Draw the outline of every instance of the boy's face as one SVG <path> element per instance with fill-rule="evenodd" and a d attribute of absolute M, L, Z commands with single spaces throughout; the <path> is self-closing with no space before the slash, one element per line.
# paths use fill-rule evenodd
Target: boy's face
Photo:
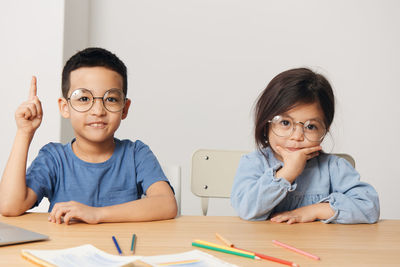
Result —
<path fill-rule="evenodd" d="M 80 112 L 74 109 L 69 101 L 63 98 L 59 98 L 59 106 L 61 114 L 64 118 L 69 118 L 71 122 L 77 140 L 97 143 L 101 143 L 109 141 L 113 141 L 114 133 L 118 128 L 122 119 L 126 118 L 130 104 L 130 100 L 128 98 L 122 110 L 116 112 L 112 112 L 106 109 L 103 104 L 102 98 L 108 90 L 115 89 L 122 90 L 123 81 L 121 76 L 116 72 L 103 67 L 83 67 L 70 72 L 70 88 L 68 94 L 69 98 L 76 89 L 88 89 L 95 98 L 93 106 L 88 111 Z M 87 101 L 87 98 L 82 98 L 83 101 Z"/>

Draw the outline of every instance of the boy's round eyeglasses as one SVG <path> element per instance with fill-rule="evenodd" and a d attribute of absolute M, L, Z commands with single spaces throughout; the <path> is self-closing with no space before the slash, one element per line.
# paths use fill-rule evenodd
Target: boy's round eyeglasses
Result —
<path fill-rule="evenodd" d="M 300 124 L 303 131 L 304 137 L 308 140 L 313 142 L 317 142 L 322 141 L 326 134 L 327 130 L 323 122 L 316 120 L 308 120 L 305 122 L 295 122 L 292 118 L 285 116 L 278 115 L 272 119 L 267 122 L 270 123 L 272 132 L 276 135 L 282 137 L 290 137 L 295 130 L 297 124 Z"/>
<path fill-rule="evenodd" d="M 104 97 L 94 97 L 91 91 L 85 88 L 81 88 L 73 91 L 71 95 L 67 99 L 73 109 L 79 112 L 85 112 L 90 110 L 93 106 L 96 99 L 101 99 L 105 109 L 111 112 L 119 112 L 124 108 L 126 101 L 125 95 L 121 89 L 113 88 L 105 92 Z"/>

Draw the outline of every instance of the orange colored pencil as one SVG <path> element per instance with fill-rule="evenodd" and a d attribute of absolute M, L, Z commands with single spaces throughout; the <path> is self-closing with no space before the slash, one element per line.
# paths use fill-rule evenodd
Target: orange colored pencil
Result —
<path fill-rule="evenodd" d="M 223 243 L 227 246 L 230 247 L 234 247 L 234 244 L 232 242 L 225 238 L 220 235 L 221 234 L 215 233 L 216 237 Z"/>
<path fill-rule="evenodd" d="M 299 265 L 295 263 L 281 259 L 273 257 L 263 254 L 255 252 L 240 248 L 236 247 L 232 242 L 225 238 L 220 235 L 221 234 L 216 233 L 216 237 L 226 245 L 239 250 L 247 252 L 253 253 L 260 258 L 263 259 L 279 263 L 290 266 L 295 267 L 299 267 Z"/>

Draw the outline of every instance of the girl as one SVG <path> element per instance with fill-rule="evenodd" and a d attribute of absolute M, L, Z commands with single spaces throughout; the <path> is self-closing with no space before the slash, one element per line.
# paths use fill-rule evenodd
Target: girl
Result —
<path fill-rule="evenodd" d="M 325 223 L 374 223 L 378 221 L 380 212 L 378 195 L 372 186 L 359 180 L 359 174 L 345 159 L 332 155 L 323 153 L 320 145 L 328 131 L 334 116 L 334 96 L 331 86 L 325 77 L 305 68 L 300 68 L 282 72 L 273 79 L 259 97 L 255 109 L 255 138 L 258 150 L 242 157 L 235 178 L 231 196 L 231 204 L 241 218 L 248 220 L 263 220 L 270 219 L 275 222 L 287 222 L 288 224 L 320 220 Z"/>

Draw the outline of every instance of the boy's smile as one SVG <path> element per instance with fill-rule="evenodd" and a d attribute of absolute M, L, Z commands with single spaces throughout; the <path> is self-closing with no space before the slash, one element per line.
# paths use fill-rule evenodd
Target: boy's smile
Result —
<path fill-rule="evenodd" d="M 72 106 L 70 102 L 63 98 L 59 99 L 60 111 L 64 118 L 69 118 L 75 134 L 76 139 L 76 143 L 80 143 L 80 145 L 109 145 L 114 143 L 114 133 L 118 128 L 122 119 L 125 119 L 130 105 L 130 100 L 127 99 L 125 105 L 121 111 L 113 112 L 108 111 L 104 106 L 103 99 L 104 95 L 111 89 L 122 90 L 123 82 L 121 75 L 114 71 L 103 67 L 83 67 L 75 70 L 70 73 L 70 88 L 67 97 L 71 97 L 72 92 L 78 89 L 82 89 L 89 90 L 94 98 L 94 102 L 90 109 L 83 112 L 75 110 Z M 81 101 L 89 101 L 84 96 Z"/>
<path fill-rule="evenodd" d="M 94 122 L 92 123 L 88 123 L 89 126 L 95 128 L 101 128 L 101 129 L 105 127 L 107 124 L 103 122 Z"/>

